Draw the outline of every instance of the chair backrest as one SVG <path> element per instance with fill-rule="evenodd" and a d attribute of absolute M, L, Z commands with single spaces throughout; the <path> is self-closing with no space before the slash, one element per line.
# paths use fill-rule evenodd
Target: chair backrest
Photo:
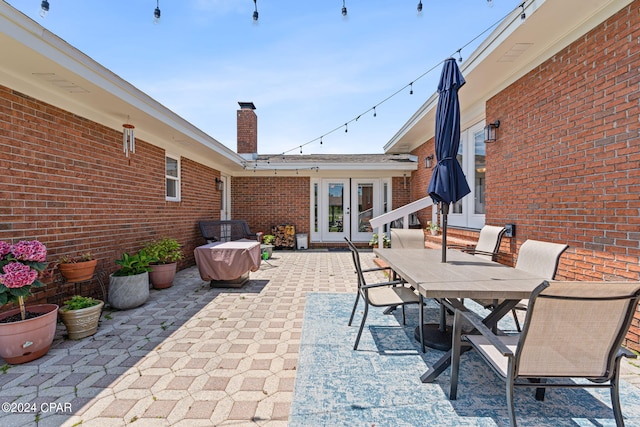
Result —
<path fill-rule="evenodd" d="M 424 231 L 421 229 L 410 229 L 390 228 L 391 248 L 400 248 L 423 249 L 425 248 L 425 242 Z"/>
<path fill-rule="evenodd" d="M 577 377 L 607 380 L 614 370 L 615 358 L 632 321 L 640 293 L 640 282 L 581 282 L 551 281 L 539 286 L 533 293 L 530 299 L 525 322 L 516 353 L 515 369 L 518 377 Z"/>
<path fill-rule="evenodd" d="M 501 240 L 506 230 L 504 227 L 497 226 L 485 225 L 480 232 L 478 241 L 474 250 L 481 252 L 475 255 L 492 260 L 499 251 Z"/>
<path fill-rule="evenodd" d="M 362 269 L 360 260 L 359 251 L 353 243 L 348 237 L 344 237 L 344 238 L 348 245 L 351 252 L 354 265 L 355 266 L 358 279 L 358 286 L 359 290 L 363 285 L 366 285 L 366 283 Z"/>
<path fill-rule="evenodd" d="M 543 277 L 549 280 L 554 279 L 559 263 L 559 259 L 562 254 L 568 247 L 568 245 L 534 240 L 529 239 L 522 244 L 519 251 L 515 268 L 521 270 Z"/>
<path fill-rule="evenodd" d="M 210 221 L 200 221 L 199 226 L 202 235 L 204 239 L 210 242 L 217 241 L 223 242 L 244 239 L 251 239 L 255 240 L 257 237 L 255 234 L 251 233 L 248 225 L 245 220 L 214 220 Z"/>

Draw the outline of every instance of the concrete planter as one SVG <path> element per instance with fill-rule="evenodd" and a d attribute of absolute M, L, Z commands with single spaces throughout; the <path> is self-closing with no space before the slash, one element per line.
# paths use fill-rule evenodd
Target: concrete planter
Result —
<path fill-rule="evenodd" d="M 110 275 L 110 282 L 108 296 L 109 305 L 113 308 L 123 310 L 134 308 L 143 304 L 149 299 L 149 274 L 145 272 L 137 275 L 123 276 L 118 276 Z"/>
<path fill-rule="evenodd" d="M 61 318 L 67 329 L 69 339 L 78 340 L 93 335 L 97 332 L 99 320 L 104 303 L 101 301 L 99 305 L 76 310 L 60 310 L 59 313 Z"/>

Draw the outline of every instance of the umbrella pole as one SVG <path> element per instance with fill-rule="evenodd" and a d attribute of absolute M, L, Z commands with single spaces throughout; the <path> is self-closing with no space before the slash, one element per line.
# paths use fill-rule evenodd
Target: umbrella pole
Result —
<path fill-rule="evenodd" d="M 447 233 L 448 223 L 448 219 L 449 203 L 441 202 L 442 226 L 442 231 L 443 229 L 442 236 L 442 258 L 441 262 L 446 263 Z"/>

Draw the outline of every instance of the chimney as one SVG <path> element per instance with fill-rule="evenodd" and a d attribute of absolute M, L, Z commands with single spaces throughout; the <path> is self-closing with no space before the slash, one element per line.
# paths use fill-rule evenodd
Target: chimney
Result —
<path fill-rule="evenodd" d="M 257 116 L 254 111 L 256 107 L 252 102 L 238 102 L 240 108 L 237 112 L 237 153 L 243 155 L 251 155 L 248 157 L 254 157 L 257 153 Z"/>

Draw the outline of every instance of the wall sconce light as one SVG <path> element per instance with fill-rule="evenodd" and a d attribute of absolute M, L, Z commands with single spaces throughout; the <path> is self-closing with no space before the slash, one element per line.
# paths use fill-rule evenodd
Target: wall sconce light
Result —
<path fill-rule="evenodd" d="M 224 188 L 224 181 L 216 177 L 215 179 L 216 187 L 218 191 L 222 191 Z"/>
<path fill-rule="evenodd" d="M 434 157 L 433 153 L 425 158 L 425 168 L 429 169 L 430 168 L 432 167 L 432 162 L 434 158 Z"/>
<path fill-rule="evenodd" d="M 487 124 L 484 129 L 485 133 L 485 143 L 491 143 L 496 141 L 496 129 L 500 127 L 500 122 L 501 121 L 497 120 L 495 122 Z"/>

